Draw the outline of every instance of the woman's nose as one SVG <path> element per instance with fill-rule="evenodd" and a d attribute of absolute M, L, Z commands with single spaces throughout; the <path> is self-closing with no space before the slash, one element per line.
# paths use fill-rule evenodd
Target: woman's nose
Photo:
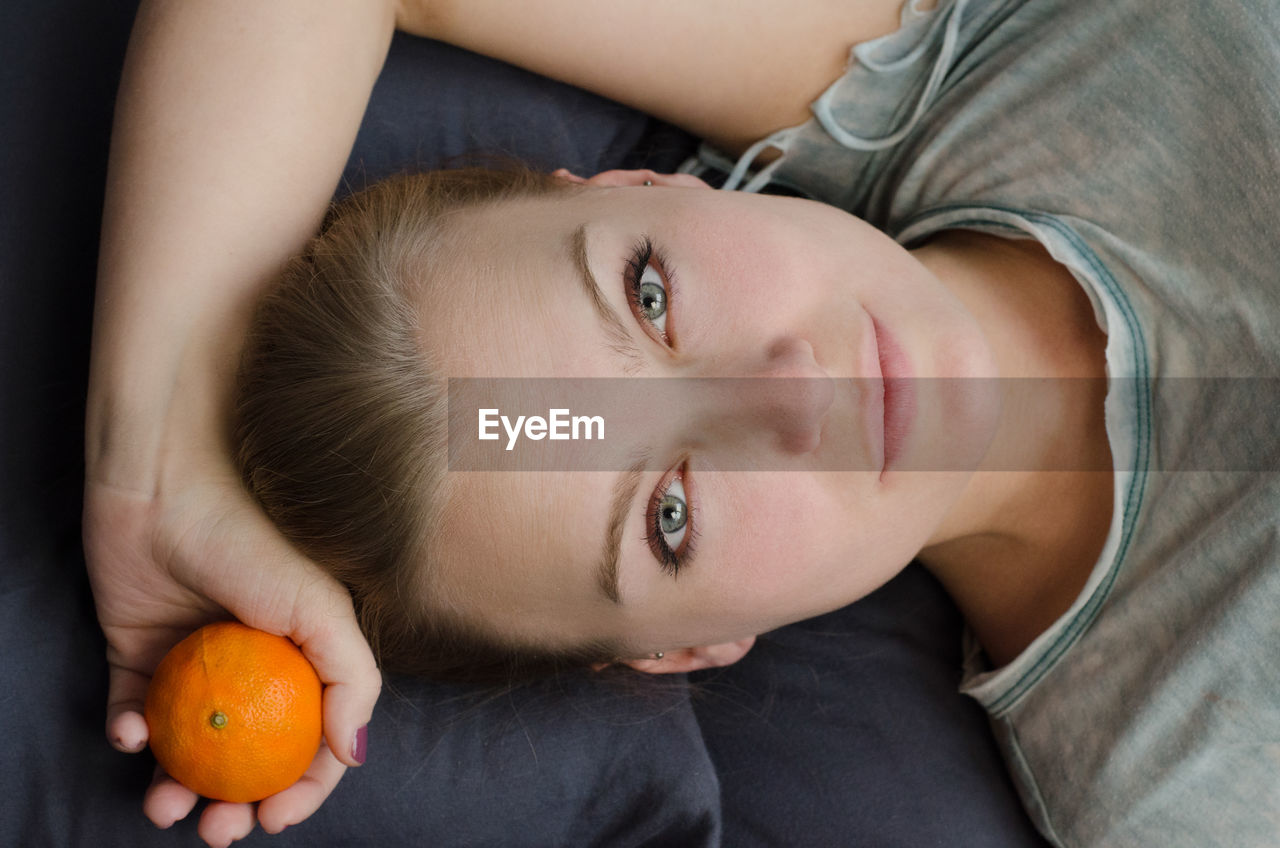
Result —
<path fill-rule="evenodd" d="M 784 337 L 770 345 L 758 361 L 746 363 L 745 376 L 713 379 L 711 406 L 720 424 L 744 440 L 759 441 L 762 437 L 784 453 L 801 454 L 815 451 L 820 441 L 823 420 L 832 403 L 834 392 L 834 382 L 817 363 L 812 346 L 805 340 L 795 337 Z"/>

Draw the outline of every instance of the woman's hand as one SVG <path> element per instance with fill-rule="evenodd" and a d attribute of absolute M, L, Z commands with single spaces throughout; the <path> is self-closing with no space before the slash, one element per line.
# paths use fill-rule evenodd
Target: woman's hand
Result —
<path fill-rule="evenodd" d="M 211 802 L 201 817 L 199 835 L 211 845 L 226 845 L 250 832 L 257 821 L 271 833 L 309 817 L 333 789 L 347 767 L 364 761 L 364 733 L 382 684 L 371 653 L 357 626 L 348 592 L 283 540 L 245 491 L 227 459 L 196 448 L 163 475 L 166 482 L 149 493 L 132 490 L 89 476 L 85 494 L 84 537 L 88 567 L 100 621 L 107 639 L 110 671 L 106 733 L 114 747 L 126 752 L 140 751 L 149 739 L 142 708 L 152 672 L 169 648 L 197 627 L 230 614 L 252 627 L 287 636 L 300 646 L 324 682 L 324 742 L 306 774 L 295 785 L 257 805 Z M 145 795 L 144 812 L 157 826 L 166 827 L 190 813 L 198 796 L 157 770 L 157 778 Z"/>
<path fill-rule="evenodd" d="M 86 425 L 85 549 L 98 614 L 109 645 L 108 737 L 121 751 L 139 751 L 149 740 L 141 710 L 151 673 L 169 648 L 196 627 L 229 615 L 297 642 L 327 685 L 324 695 L 325 744 L 300 782 L 256 806 L 212 803 L 201 817 L 200 835 L 211 844 L 227 844 L 260 822 L 272 832 L 309 816 L 333 789 L 346 766 L 359 764 L 353 750 L 357 730 L 370 719 L 381 681 L 344 589 L 286 543 L 243 489 L 234 466 L 226 425 L 240 348 L 254 308 L 277 272 L 316 230 L 343 168 L 392 36 L 395 19 L 394 0 L 142 0 L 130 41 L 117 100 L 103 218 Z M 148 790 L 143 808 L 154 823 L 166 827 L 189 813 L 197 798 L 163 776 Z"/>

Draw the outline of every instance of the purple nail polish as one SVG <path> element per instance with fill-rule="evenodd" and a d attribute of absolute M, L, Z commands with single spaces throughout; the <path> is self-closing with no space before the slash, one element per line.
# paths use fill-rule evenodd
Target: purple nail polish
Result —
<path fill-rule="evenodd" d="M 351 753 L 352 757 L 357 763 L 362 765 L 365 763 L 367 755 L 367 746 L 368 728 L 366 724 L 357 730 L 353 743 Z"/>

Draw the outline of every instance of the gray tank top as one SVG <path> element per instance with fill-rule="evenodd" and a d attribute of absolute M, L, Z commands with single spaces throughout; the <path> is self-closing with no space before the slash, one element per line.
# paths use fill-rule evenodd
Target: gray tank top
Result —
<path fill-rule="evenodd" d="M 735 163 L 705 147 L 690 168 L 729 171 L 728 189 L 780 185 L 847 209 L 910 247 L 942 229 L 965 228 L 1038 241 L 1081 282 L 1108 337 L 1106 421 L 1115 464 L 1115 513 L 1103 553 L 1075 604 L 1012 663 L 988 669 L 971 639 L 962 690 L 983 703 L 1024 802 L 1045 837 L 1061 846 L 1280 846 L 1280 283 L 1280 0 L 944 0 L 927 12 L 908 0 L 899 31 L 852 48 L 848 70 L 812 105 L 813 119 L 763 139 Z M 758 152 L 772 145 L 785 155 L 759 172 L 749 170 Z"/>

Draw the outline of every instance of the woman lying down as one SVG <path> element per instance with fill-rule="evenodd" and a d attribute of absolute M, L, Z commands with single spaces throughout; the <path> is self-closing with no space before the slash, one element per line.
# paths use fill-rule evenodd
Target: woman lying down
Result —
<path fill-rule="evenodd" d="M 237 462 L 250 491 L 282 534 L 350 591 L 360 626 L 383 670 L 468 679 L 525 677 L 567 667 L 624 664 L 645 672 L 680 672 L 735 663 L 763 632 L 856 602 L 918 558 L 944 585 L 969 624 L 963 688 L 986 708 L 1026 808 L 1054 845 L 1274 845 L 1280 838 L 1280 572 L 1275 379 L 1280 376 L 1280 293 L 1271 223 L 1280 217 L 1280 12 L 1260 1 L 1223 10 L 1199 3 L 962 1 L 790 9 L 565 2 L 516 13 L 497 2 L 400 7 L 396 25 L 523 65 L 656 113 L 710 139 L 701 159 L 730 173 L 722 191 L 689 174 L 613 171 L 595 175 L 467 169 L 398 177 L 340 203 L 266 292 L 245 340 L 236 393 Z M 303 116 L 285 128 L 300 145 L 331 129 Z"/>

